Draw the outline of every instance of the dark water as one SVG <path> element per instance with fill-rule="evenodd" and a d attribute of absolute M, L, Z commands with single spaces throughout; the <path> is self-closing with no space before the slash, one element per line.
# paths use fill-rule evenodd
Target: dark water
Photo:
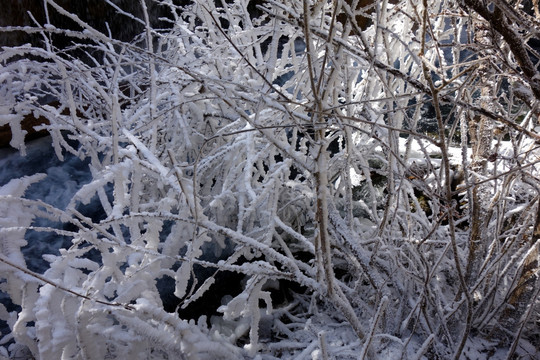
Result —
<path fill-rule="evenodd" d="M 41 200 L 57 208 L 64 210 L 70 200 L 76 191 L 91 180 L 91 176 L 87 163 L 70 154 L 64 154 L 65 158 L 63 162 L 58 159 L 51 145 L 50 137 L 46 137 L 27 143 L 27 156 L 21 156 L 18 151 L 10 149 L 0 149 L 0 186 L 4 185 L 12 179 L 42 173 L 48 175 L 45 179 L 32 185 L 27 189 L 25 197 L 34 200 Z M 42 258 L 42 254 L 57 254 L 60 247 L 66 242 L 65 238 L 51 232 L 43 232 L 27 231 L 25 238 L 29 243 L 23 250 L 29 270 L 42 273 L 47 269 L 47 264 Z M 62 225 L 46 219 L 35 219 L 33 226 L 43 226 L 58 227 Z"/>

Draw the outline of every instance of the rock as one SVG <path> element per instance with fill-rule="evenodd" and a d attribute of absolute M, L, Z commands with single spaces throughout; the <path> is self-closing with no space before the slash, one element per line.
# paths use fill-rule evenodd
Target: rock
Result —
<path fill-rule="evenodd" d="M 46 118 L 41 116 L 37 118 L 31 113 L 25 116 L 21 123 L 21 128 L 26 132 L 25 141 L 31 140 L 48 135 L 48 132 L 45 130 L 40 130 L 38 131 L 34 128 L 37 126 L 50 123 Z M 11 127 L 7 124 L 0 127 L 0 148 L 9 147 L 12 136 Z"/>

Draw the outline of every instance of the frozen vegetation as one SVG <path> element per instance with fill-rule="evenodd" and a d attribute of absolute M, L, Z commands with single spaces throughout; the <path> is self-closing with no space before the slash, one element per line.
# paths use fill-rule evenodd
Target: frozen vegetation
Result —
<path fill-rule="evenodd" d="M 121 8 L 121 2 L 104 0 L 102 6 L 116 7 L 118 21 L 135 22 L 142 31 L 133 41 L 119 40 L 48 0 L 45 20 L 25 27 L 1 26 L 0 33 L 28 33 L 41 44 L 3 47 L 0 53 L 0 125 L 10 124 L 13 147 L 26 159 L 35 159 L 35 144 L 26 143 L 22 119 L 43 117 L 50 137 L 41 140 L 42 162 L 10 180 L 2 171 L 0 192 L 0 358 L 57 359 L 531 359 L 540 357 L 540 315 L 538 267 L 540 230 L 539 123 L 540 77 L 537 48 L 540 24 L 538 9 L 527 2 L 452 0 L 412 1 L 225 1 L 197 0 L 179 7 L 171 0 L 142 1 L 135 15 Z M 148 11 L 157 7 L 171 10 L 168 29 L 157 29 Z M 57 176 L 64 189 L 46 191 L 45 180 Z M 54 16 L 69 19 L 69 29 L 48 21 Z M 48 164 L 52 156 L 71 165 Z"/>

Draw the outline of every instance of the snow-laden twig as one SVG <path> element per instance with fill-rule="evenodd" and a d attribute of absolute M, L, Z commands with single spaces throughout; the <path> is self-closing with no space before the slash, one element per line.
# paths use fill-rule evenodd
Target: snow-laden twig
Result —
<path fill-rule="evenodd" d="M 385 295 L 380 302 L 376 313 L 372 319 L 370 329 L 366 337 L 361 351 L 359 355 L 359 359 L 365 359 L 370 352 L 370 347 L 374 337 L 378 322 L 383 317 L 389 300 Z"/>
<path fill-rule="evenodd" d="M 114 303 L 94 298 L 88 296 L 63 286 L 41 275 L 29 270 L 10 261 L 5 256 L 0 254 L 0 261 L 17 270 L 43 283 L 51 285 L 55 288 L 57 288 L 72 295 L 97 303 L 109 306 L 116 307 L 121 307 L 128 310 L 132 310 L 134 309 L 131 305 L 118 303 Z"/>

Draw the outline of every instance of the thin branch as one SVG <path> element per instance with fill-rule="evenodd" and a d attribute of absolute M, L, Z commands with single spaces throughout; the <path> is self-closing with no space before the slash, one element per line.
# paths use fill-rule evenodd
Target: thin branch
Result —
<path fill-rule="evenodd" d="M 42 282 L 50 285 L 63 291 L 75 296 L 94 302 L 109 306 L 116 307 L 122 307 L 127 310 L 136 310 L 132 305 L 119 303 L 114 303 L 101 300 L 85 295 L 73 290 L 67 288 L 53 281 L 48 279 L 41 275 L 27 269 L 14 263 L 9 260 L 2 254 L 0 254 L 0 261 L 11 267 L 16 269 Z"/>

